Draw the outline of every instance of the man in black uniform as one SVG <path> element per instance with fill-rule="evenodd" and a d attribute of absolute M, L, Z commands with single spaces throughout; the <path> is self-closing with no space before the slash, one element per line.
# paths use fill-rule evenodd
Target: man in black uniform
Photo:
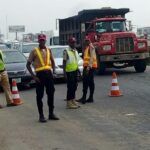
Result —
<path fill-rule="evenodd" d="M 93 103 L 94 101 L 93 96 L 95 88 L 94 79 L 94 71 L 97 67 L 97 63 L 95 49 L 89 37 L 87 36 L 85 39 L 85 47 L 83 57 L 83 68 L 84 66 L 83 73 L 83 96 L 77 101 L 80 102 L 83 104 L 88 103 Z M 86 98 L 88 87 L 90 91 L 89 97 L 86 101 Z"/>
<path fill-rule="evenodd" d="M 27 68 L 31 74 L 33 78 L 36 82 L 36 95 L 37 105 L 39 113 L 39 121 L 42 122 L 46 122 L 43 111 L 43 104 L 42 100 L 44 93 L 44 87 L 46 87 L 47 98 L 47 102 L 49 107 L 49 120 L 59 120 L 59 118 L 55 116 L 54 112 L 53 114 L 54 106 L 54 91 L 55 91 L 53 79 L 52 70 L 54 71 L 55 67 L 55 65 L 53 57 L 50 49 L 45 46 L 46 38 L 47 37 L 43 34 L 40 34 L 38 37 L 39 47 L 32 50 L 28 59 L 27 66 Z M 36 76 L 33 72 L 31 68 L 31 66 L 32 62 L 36 73 Z"/>

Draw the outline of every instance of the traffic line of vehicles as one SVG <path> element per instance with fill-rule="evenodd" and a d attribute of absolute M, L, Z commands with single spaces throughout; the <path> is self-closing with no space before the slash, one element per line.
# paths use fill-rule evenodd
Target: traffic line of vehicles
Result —
<path fill-rule="evenodd" d="M 63 67 L 63 52 L 67 47 L 68 49 L 68 45 L 54 45 L 52 46 L 48 46 L 48 48 L 50 48 L 52 52 L 55 62 L 56 67 L 55 70 L 54 74 L 52 75 L 54 75 L 54 79 L 60 78 L 64 78 Z M 23 53 L 26 58 L 28 58 L 31 51 L 36 47 L 38 47 L 38 43 L 23 43 L 21 46 L 20 52 L 21 51 Z M 79 65 L 79 69 L 82 75 L 83 67 L 83 61 L 81 57 L 80 58 L 78 64 Z"/>
<path fill-rule="evenodd" d="M 21 43 L 19 47 L 21 48 L 17 49 L 8 49 L 2 48 L 2 49 L 4 56 L 4 60 L 7 72 L 8 72 L 10 83 L 11 83 L 13 79 L 15 79 L 18 85 L 31 85 L 35 83 L 35 82 L 32 78 L 26 67 L 27 60 L 31 51 L 36 47 L 40 46 L 39 45 L 38 43 L 34 43 L 30 42 L 31 43 Z M 63 46 L 59 45 L 54 45 L 56 46 L 48 46 L 51 50 L 55 61 L 56 69 L 55 67 L 55 72 L 53 73 L 54 77 L 54 79 L 64 79 L 63 66 L 63 51 L 68 47 L 67 45 Z M 82 75 L 83 67 L 83 61 L 81 57 L 80 58 L 78 63 L 79 65 L 79 69 Z M 34 72 L 34 69 L 33 70 Z"/>

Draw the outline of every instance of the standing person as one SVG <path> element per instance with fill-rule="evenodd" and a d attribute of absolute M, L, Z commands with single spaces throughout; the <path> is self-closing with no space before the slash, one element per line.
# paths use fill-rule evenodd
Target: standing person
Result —
<path fill-rule="evenodd" d="M 54 112 L 53 114 L 54 108 L 54 93 L 55 91 L 53 79 L 52 70 L 52 68 L 54 72 L 55 66 L 55 65 L 53 57 L 50 49 L 49 49 L 45 46 L 46 40 L 46 35 L 42 34 L 41 33 L 38 37 L 39 47 L 32 50 L 29 56 L 27 63 L 27 68 L 31 74 L 33 78 L 36 82 L 36 96 L 37 104 L 39 115 L 39 121 L 41 122 L 45 122 L 47 121 L 44 116 L 43 109 L 43 104 L 42 100 L 44 93 L 44 87 L 46 87 L 47 101 L 49 109 L 49 115 L 48 119 L 51 120 L 59 120 L 59 118 L 55 116 Z M 31 66 L 32 62 L 35 70 L 36 74 L 34 74 L 31 68 Z"/>
<path fill-rule="evenodd" d="M 82 98 L 81 98 L 77 101 L 80 102 L 84 104 L 86 103 L 90 103 L 94 102 L 93 96 L 95 88 L 94 79 L 94 71 L 97 67 L 97 65 L 96 54 L 95 49 L 92 43 L 91 42 L 89 37 L 86 37 L 85 40 L 85 46 L 83 58 L 83 68 L 84 66 L 83 73 L 83 94 Z M 89 97 L 86 101 L 86 97 L 88 88 L 89 87 L 90 92 Z"/>
<path fill-rule="evenodd" d="M 75 109 L 80 107 L 79 106 L 75 99 L 75 93 L 77 89 L 77 76 L 79 72 L 78 67 L 78 61 L 80 56 L 79 55 L 75 47 L 76 41 L 77 40 L 73 37 L 72 37 L 70 38 L 69 38 L 68 42 L 69 46 L 70 47 L 65 50 L 64 49 L 63 56 L 63 66 L 64 74 L 67 80 L 67 108 L 71 109 Z"/>
<path fill-rule="evenodd" d="M 7 72 L 5 68 L 4 60 L 2 51 L 0 49 L 0 84 L 2 87 L 4 91 L 6 99 L 7 105 L 6 104 L 7 107 L 16 106 L 16 105 L 17 104 L 13 103 L 13 100 L 10 87 L 8 76 Z M 2 105 L 0 105 L 0 108 L 2 108 Z"/>

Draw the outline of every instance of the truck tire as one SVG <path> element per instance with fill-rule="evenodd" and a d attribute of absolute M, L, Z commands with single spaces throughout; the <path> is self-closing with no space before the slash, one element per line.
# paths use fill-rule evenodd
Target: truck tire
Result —
<path fill-rule="evenodd" d="M 137 61 L 134 66 L 134 67 L 136 71 L 136 72 L 141 73 L 145 71 L 146 69 L 146 65 L 147 65 L 145 60 L 140 60 L 142 61 Z"/>
<path fill-rule="evenodd" d="M 100 62 L 100 57 L 97 56 L 97 70 L 96 71 L 98 75 L 104 74 L 106 69 L 105 63 L 104 62 Z"/>

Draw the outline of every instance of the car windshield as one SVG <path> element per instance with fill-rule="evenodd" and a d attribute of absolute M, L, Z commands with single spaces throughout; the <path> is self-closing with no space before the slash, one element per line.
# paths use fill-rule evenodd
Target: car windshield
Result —
<path fill-rule="evenodd" d="M 108 21 L 110 22 L 106 21 L 100 21 L 102 22 L 97 22 L 96 25 L 96 31 L 100 33 L 105 32 L 119 32 L 126 31 L 125 22 L 126 21 Z"/>
<path fill-rule="evenodd" d="M 34 48 L 39 46 L 39 44 L 37 43 L 33 44 L 25 45 L 22 45 L 22 52 L 25 53 L 30 53 Z"/>
<path fill-rule="evenodd" d="M 11 63 L 21 63 L 26 62 L 26 58 L 22 55 L 23 54 L 18 51 L 3 51 L 4 59 L 4 61 L 6 64 Z"/>
<path fill-rule="evenodd" d="M 57 48 L 50 48 L 52 51 L 53 57 L 56 58 L 63 58 L 63 51 L 67 48 L 65 47 L 59 47 Z"/>

